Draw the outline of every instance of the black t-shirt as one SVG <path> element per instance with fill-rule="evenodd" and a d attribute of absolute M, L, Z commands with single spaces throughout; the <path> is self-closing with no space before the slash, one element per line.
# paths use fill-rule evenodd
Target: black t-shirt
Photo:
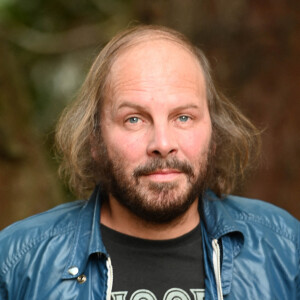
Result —
<path fill-rule="evenodd" d="M 178 238 L 167 240 L 152 240 L 142 239 L 126 235 L 101 225 L 101 230 L 104 243 L 107 250 L 111 258 L 113 270 L 113 279 L 112 298 L 115 300 L 163 300 L 172 300 L 191 299 L 200 300 L 204 299 L 204 273 L 201 228 L 198 226 L 188 233 Z"/>

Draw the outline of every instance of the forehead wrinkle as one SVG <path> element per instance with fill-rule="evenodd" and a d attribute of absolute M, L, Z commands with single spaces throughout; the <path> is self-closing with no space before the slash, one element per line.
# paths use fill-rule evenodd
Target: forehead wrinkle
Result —
<path fill-rule="evenodd" d="M 154 90 L 153 88 L 156 78 L 153 77 L 153 82 L 148 78 L 144 80 L 134 79 L 123 80 L 123 78 L 120 78 L 111 82 L 111 90 L 113 94 L 117 94 L 121 91 L 122 92 L 132 92 L 130 91 L 139 92 L 149 92 L 149 89 Z M 156 90 L 162 90 L 169 86 L 175 93 L 179 92 L 183 92 L 187 90 L 192 90 L 193 92 L 195 87 L 199 87 L 200 82 L 198 83 L 192 80 L 166 80 L 165 86 L 155 86 L 155 90 Z"/>
<path fill-rule="evenodd" d="M 156 42 L 152 47 L 152 41 L 133 46 L 120 54 L 113 63 L 109 76 L 109 87 L 107 91 L 110 95 L 111 100 L 115 100 L 114 98 L 123 97 L 127 92 L 129 97 L 131 92 L 137 96 L 144 93 L 152 96 L 156 93 L 162 90 L 168 94 L 182 94 L 192 92 L 192 94 L 202 98 L 206 98 L 206 87 L 205 80 L 202 68 L 199 62 L 191 52 L 186 48 L 173 42 L 165 40 L 156 47 Z M 176 62 L 174 55 L 170 59 L 171 64 L 168 64 L 169 58 L 167 50 L 170 44 L 181 51 L 177 53 L 193 67 L 190 69 L 185 69 L 183 73 L 181 68 L 181 77 L 176 76 L 176 68 L 180 67 Z M 160 47 L 163 54 L 156 56 L 152 54 L 159 52 Z M 145 59 L 145 65 L 141 64 L 141 59 Z M 150 60 L 147 60 L 147 51 L 150 55 Z M 138 56 L 139 62 L 135 63 Z M 146 56 L 144 51 L 146 48 Z M 158 79 L 157 84 L 154 83 Z M 159 76 L 156 78 L 155 74 Z"/>
<path fill-rule="evenodd" d="M 120 72 L 115 73 L 113 71 L 110 78 L 110 92 L 114 95 L 118 95 L 120 91 L 123 92 L 140 92 L 159 91 L 163 89 L 169 88 L 168 92 L 175 93 L 183 93 L 189 90 L 193 92 L 196 90 L 198 92 L 202 90 L 201 87 L 205 86 L 205 81 L 203 76 L 200 70 L 191 79 L 191 76 L 186 76 L 183 78 L 179 78 L 176 76 L 165 76 L 157 78 L 151 74 L 141 75 L 137 72 L 129 73 L 129 78 L 124 76 L 123 70 L 121 68 Z M 122 74 L 123 76 L 119 75 Z"/>

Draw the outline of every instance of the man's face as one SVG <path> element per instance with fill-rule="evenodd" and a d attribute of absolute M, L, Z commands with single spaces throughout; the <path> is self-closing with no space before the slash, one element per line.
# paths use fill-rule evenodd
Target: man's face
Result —
<path fill-rule="evenodd" d="M 117 58 L 112 67 L 110 75 L 107 96 L 103 105 L 100 118 L 102 139 L 108 153 L 100 158 L 100 163 L 107 160 L 111 170 L 107 170 L 110 184 L 107 188 L 110 199 L 114 198 L 135 215 L 150 222 L 158 223 L 167 222 L 183 214 L 197 198 L 203 189 L 208 161 L 212 131 L 210 117 L 207 105 L 204 77 L 201 68 L 195 58 L 183 47 L 172 42 L 160 40 L 141 43 L 128 49 Z"/>

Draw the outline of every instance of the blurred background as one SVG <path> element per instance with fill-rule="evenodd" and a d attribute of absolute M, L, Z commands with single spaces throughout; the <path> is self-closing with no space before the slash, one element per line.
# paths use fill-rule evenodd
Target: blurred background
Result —
<path fill-rule="evenodd" d="M 74 198 L 57 177 L 57 164 L 53 150 L 53 138 L 54 126 L 63 108 L 74 98 L 95 56 L 112 36 L 132 23 L 159 24 L 172 27 L 182 32 L 205 51 L 211 62 L 219 85 L 232 100 L 263 132 L 262 160 L 245 184 L 235 192 L 244 196 L 262 199 L 282 207 L 300 219 L 300 106 L 299 55 L 300 51 L 299 0 L 267 0 L 263 1 L 247 0 L 108 0 L 50 0 L 0 0 L 0 229 L 15 221 Z"/>

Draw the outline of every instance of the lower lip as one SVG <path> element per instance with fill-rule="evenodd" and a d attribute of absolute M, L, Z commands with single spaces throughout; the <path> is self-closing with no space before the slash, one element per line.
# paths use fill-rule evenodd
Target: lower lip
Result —
<path fill-rule="evenodd" d="M 152 181 L 161 182 L 171 181 L 176 179 L 183 173 L 174 172 L 172 173 L 155 173 L 144 176 Z"/>

